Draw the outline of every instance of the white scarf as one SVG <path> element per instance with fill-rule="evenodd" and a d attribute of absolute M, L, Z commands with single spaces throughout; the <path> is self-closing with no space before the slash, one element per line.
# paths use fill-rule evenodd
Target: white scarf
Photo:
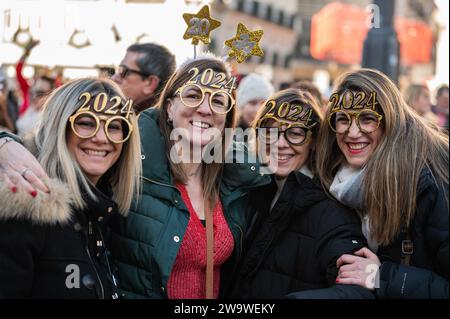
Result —
<path fill-rule="evenodd" d="M 348 166 L 342 166 L 337 173 L 330 187 L 330 193 L 344 205 L 354 208 L 362 215 L 362 230 L 363 234 L 367 240 L 370 249 L 375 252 L 378 250 L 378 244 L 372 238 L 370 231 L 370 222 L 368 216 L 364 212 L 363 185 L 364 169 L 355 169 Z"/>

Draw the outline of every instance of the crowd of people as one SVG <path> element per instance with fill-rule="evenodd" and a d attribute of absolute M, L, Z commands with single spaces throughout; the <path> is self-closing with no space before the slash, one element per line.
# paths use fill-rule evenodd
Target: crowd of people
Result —
<path fill-rule="evenodd" d="M 448 175 L 449 153 L 448 124 L 448 85 L 437 90 L 435 107 L 431 104 L 429 89 L 423 85 L 413 85 L 402 95 L 396 85 L 383 73 L 369 68 L 344 73 L 335 81 L 331 97 L 327 101 L 310 81 L 294 82 L 290 88 L 277 91 L 267 78 L 255 73 L 249 74 L 238 83 L 227 62 L 212 55 L 200 55 L 177 66 L 174 55 L 163 46 L 151 43 L 130 45 L 112 78 L 83 78 L 61 83 L 45 76 L 36 77 L 31 87 L 21 74 L 24 63 L 35 43 L 29 43 L 17 66 L 17 78 L 23 96 L 18 100 L 4 84 L 0 90 L 0 298 L 152 298 L 156 299 L 279 298 L 378 298 L 385 299 L 448 298 L 449 241 L 448 234 Z M 254 139 L 244 139 L 241 135 L 227 140 L 226 130 L 238 128 L 254 132 Z M 214 154 L 214 162 L 195 161 L 190 155 L 196 152 Z M 178 148 L 177 131 L 188 148 Z M 268 165 L 271 174 L 262 173 L 262 165 Z"/>

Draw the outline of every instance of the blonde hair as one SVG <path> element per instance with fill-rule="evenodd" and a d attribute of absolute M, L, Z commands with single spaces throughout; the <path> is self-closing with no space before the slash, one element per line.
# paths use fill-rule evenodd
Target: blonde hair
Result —
<path fill-rule="evenodd" d="M 188 179 L 182 163 L 178 164 L 170 161 L 170 151 L 175 142 L 170 139 L 170 134 L 173 128 L 169 123 L 168 112 L 168 101 L 174 96 L 176 91 L 188 81 L 193 76 L 189 71 L 194 67 L 198 68 L 200 75 L 205 70 L 209 68 L 217 72 L 222 72 L 226 74 L 227 80 L 231 78 L 230 70 L 228 65 L 220 59 L 211 55 L 209 56 L 203 56 L 185 63 L 177 69 L 169 79 L 161 94 L 157 107 L 160 111 L 159 122 L 159 126 L 166 143 L 166 155 L 169 160 L 171 171 L 175 182 L 186 184 Z M 214 162 L 209 164 L 202 163 L 202 180 L 203 194 L 208 208 L 212 210 L 219 195 L 219 190 L 224 160 L 226 146 L 224 133 L 222 136 L 222 159 L 221 163 Z M 233 106 L 231 110 L 226 114 L 225 128 L 234 128 L 236 125 L 236 106 Z M 232 94 L 235 100 L 235 93 L 233 89 Z"/>
<path fill-rule="evenodd" d="M 273 110 L 274 114 L 278 114 L 278 110 L 284 102 L 300 104 L 305 110 L 312 109 L 313 112 L 312 117 L 312 121 L 318 123 L 311 128 L 313 146 L 316 142 L 318 133 L 323 121 L 323 112 L 317 101 L 317 99 L 308 91 L 295 88 L 289 88 L 284 90 L 277 92 L 268 98 L 266 101 L 275 100 L 276 104 L 275 108 L 272 108 L 270 104 L 265 103 L 263 107 L 259 109 L 252 124 L 253 129 L 258 129 L 257 123 L 260 119 L 264 117 L 269 110 Z M 315 147 L 314 145 L 311 149 L 308 160 L 308 167 L 314 175 L 315 173 Z"/>
<path fill-rule="evenodd" d="M 393 241 L 404 226 L 408 227 L 415 215 L 417 190 L 420 174 L 425 167 L 429 168 L 436 182 L 442 184 L 448 184 L 449 141 L 448 136 L 435 125 L 426 122 L 407 105 L 398 89 L 390 79 L 379 71 L 368 69 L 361 69 L 343 75 L 337 80 L 334 91 L 340 95 L 346 90 L 363 91 L 368 95 L 372 92 L 376 92 L 378 106 L 383 116 L 382 127 L 384 131 L 380 143 L 365 165 L 364 194 L 365 212 L 369 217 L 372 236 L 379 243 L 385 245 Z M 317 152 L 316 168 L 324 187 L 328 190 L 338 170 L 346 161 L 336 142 L 336 135 L 328 125 L 323 125 L 319 133 Z M 325 114 L 327 119 L 332 108 L 330 103 Z"/>
<path fill-rule="evenodd" d="M 125 101 L 125 97 L 117 84 L 107 79 L 93 79 L 86 78 L 71 81 L 55 90 L 48 98 L 44 104 L 42 118 L 37 130 L 35 139 L 37 147 L 38 159 L 49 177 L 59 179 L 66 183 L 72 195 L 75 207 L 83 209 L 86 205 L 81 192 L 86 191 L 90 197 L 97 199 L 91 190 L 90 183 L 67 146 L 67 132 L 70 128 L 69 117 L 78 110 L 84 100 L 78 97 L 85 92 L 89 92 L 93 98 L 103 92 L 110 96 L 114 95 L 119 96 Z M 136 117 L 132 112 L 129 119 L 134 129 L 130 137 L 124 144 L 119 159 L 108 171 L 109 181 L 113 189 L 113 198 L 117 203 L 122 214 L 127 214 L 134 196 L 140 194 L 141 159 L 140 140 Z"/>

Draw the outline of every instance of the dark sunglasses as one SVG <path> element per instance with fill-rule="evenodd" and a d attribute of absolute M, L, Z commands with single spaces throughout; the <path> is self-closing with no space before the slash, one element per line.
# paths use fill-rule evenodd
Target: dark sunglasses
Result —
<path fill-rule="evenodd" d="M 149 74 L 144 73 L 138 70 L 131 69 L 124 65 L 120 65 L 117 70 L 116 72 L 122 79 L 133 73 L 137 74 L 143 77 L 144 78 L 149 76 Z"/>

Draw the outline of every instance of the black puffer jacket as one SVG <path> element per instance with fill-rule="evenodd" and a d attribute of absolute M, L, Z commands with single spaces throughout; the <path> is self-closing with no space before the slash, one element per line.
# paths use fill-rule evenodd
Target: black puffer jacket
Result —
<path fill-rule="evenodd" d="M 448 203 L 445 195 L 448 195 L 448 185 L 438 185 L 429 170 L 424 170 L 420 178 L 417 191 L 417 209 L 410 230 L 413 243 L 413 251 L 411 258 L 410 266 L 401 265 L 402 243 L 406 236 L 402 232 L 391 245 L 379 248 L 377 254 L 382 263 L 380 275 L 380 288 L 375 290 L 378 298 L 449 298 L 449 289 L 448 285 L 449 273 L 449 216 Z"/>
<path fill-rule="evenodd" d="M 34 199 L 28 194 L 21 190 L 14 194 L 0 183 L 0 200 L 2 204 L 0 211 L 0 298 L 111 298 L 115 292 L 112 275 L 109 267 L 105 240 L 107 239 L 106 225 L 112 215 L 117 213 L 117 206 L 110 198 L 98 190 L 93 191 L 100 199 L 99 203 L 87 199 L 88 207 L 83 211 L 77 211 L 70 208 L 68 190 L 58 182 L 54 181 L 50 184 L 51 194 L 45 195 L 41 193 Z M 108 188 L 102 188 L 107 194 Z"/>
<path fill-rule="evenodd" d="M 334 287 L 335 298 L 373 298 L 373 293 L 360 287 L 353 286 L 335 285 L 337 275 L 336 260 L 343 254 L 352 253 L 366 245 L 357 215 L 327 196 L 317 182 L 299 172 L 294 172 L 289 175 L 278 200 L 273 209 L 269 212 L 270 205 L 276 189 L 274 183 L 253 194 L 253 219 L 251 228 L 245 242 L 243 257 L 232 281 L 233 286 L 224 294 L 228 297 L 239 298 L 282 298 L 292 292 L 329 287 Z"/>

